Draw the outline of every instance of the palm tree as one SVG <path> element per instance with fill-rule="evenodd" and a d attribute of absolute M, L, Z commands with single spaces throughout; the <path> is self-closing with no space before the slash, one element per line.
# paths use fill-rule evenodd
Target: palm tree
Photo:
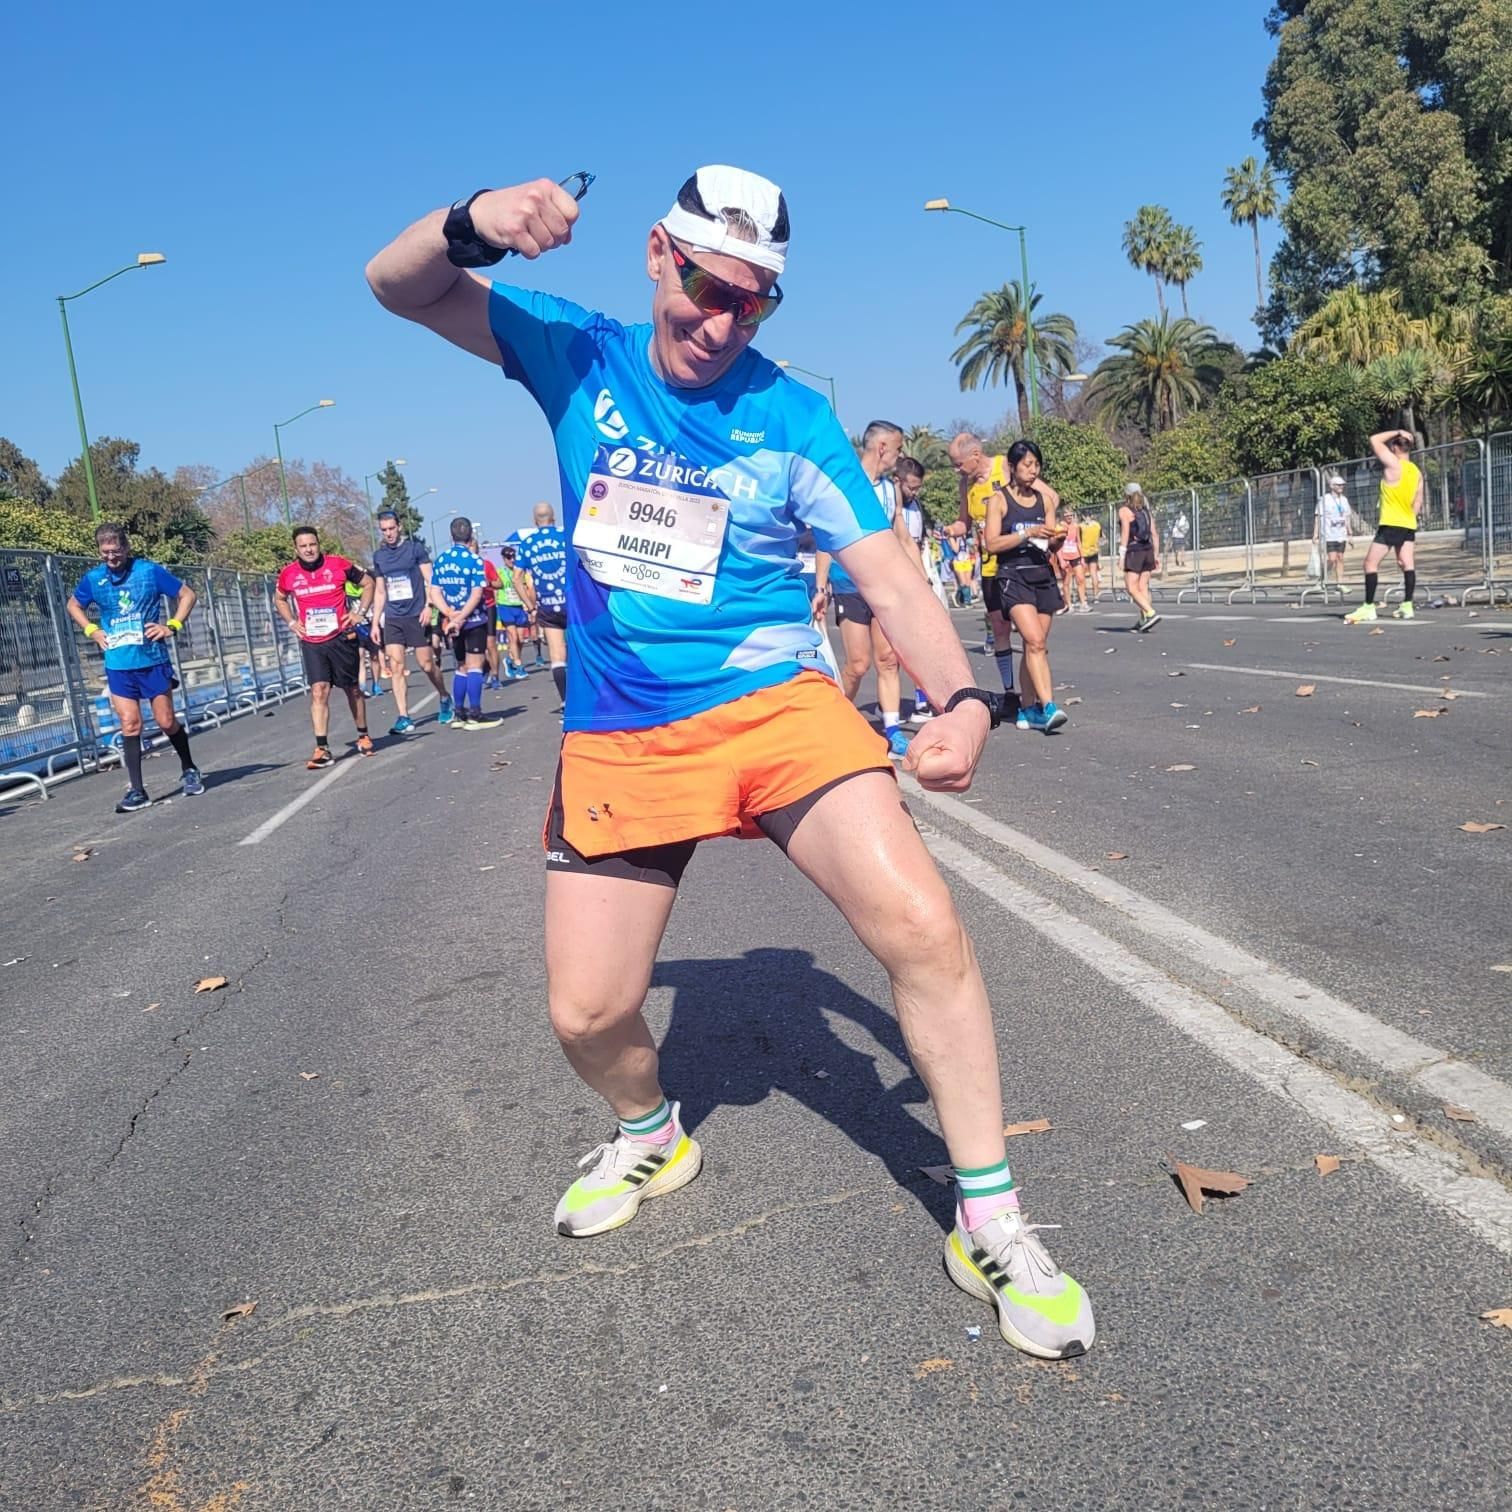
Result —
<path fill-rule="evenodd" d="M 1404 428 L 1419 435 L 1419 417 L 1426 423 L 1430 405 L 1441 395 L 1451 391 L 1452 376 L 1432 351 L 1411 345 L 1394 354 L 1378 358 L 1362 370 L 1361 377 L 1366 394 L 1381 410 Z"/>
<path fill-rule="evenodd" d="M 1227 169 L 1221 198 L 1224 208 L 1228 210 L 1232 225 L 1249 224 L 1254 239 L 1257 309 L 1265 305 L 1258 221 L 1274 218 L 1278 210 L 1278 198 L 1273 171 L 1268 163 L 1260 164 L 1251 156 L 1245 158 L 1238 166 Z"/>
<path fill-rule="evenodd" d="M 1384 357 L 1393 356 L 1410 346 L 1429 346 L 1433 339 L 1427 324 L 1403 313 L 1397 290 L 1367 291 L 1352 285 L 1333 291 L 1321 307 L 1302 324 L 1293 338 L 1292 347 L 1298 354 L 1333 364 L 1348 364 L 1362 368 Z"/>
<path fill-rule="evenodd" d="M 956 333 L 971 332 L 950 358 L 960 366 L 960 386 L 963 391 L 1006 381 L 1011 375 L 1016 391 L 1021 427 L 1027 429 L 1031 420 L 1025 375 L 1026 325 L 1020 290 L 1016 284 L 1005 284 L 1001 289 L 984 293 L 956 326 Z M 1071 371 L 1074 360 L 1075 326 L 1069 315 L 1035 313 L 1040 297 L 1031 285 L 1029 312 L 1033 319 L 1034 355 L 1040 374 Z"/>
<path fill-rule="evenodd" d="M 915 425 L 906 432 L 903 445 L 903 453 L 919 462 L 927 471 L 949 467 L 948 445 L 945 438 L 932 427 L 925 425 Z"/>
<path fill-rule="evenodd" d="M 1512 332 L 1507 332 L 1476 348 L 1459 383 L 1458 394 L 1461 403 L 1480 412 L 1488 430 L 1492 420 L 1512 416 Z"/>
<path fill-rule="evenodd" d="M 1168 246 L 1164 270 L 1170 282 L 1180 289 L 1184 316 L 1190 318 L 1186 290 L 1187 282 L 1202 270 L 1201 242 L 1197 239 L 1194 228 L 1183 226 L 1173 227 L 1173 233 Z"/>
<path fill-rule="evenodd" d="M 1131 265 L 1152 275 L 1155 279 L 1160 317 L 1165 319 L 1164 283 L 1168 275 L 1168 256 L 1176 229 L 1169 213 L 1164 207 L 1153 205 L 1140 206 L 1133 219 L 1125 224 L 1122 243 L 1124 252 Z"/>
<path fill-rule="evenodd" d="M 1104 360 L 1092 373 L 1085 395 L 1101 423 L 1109 427 L 1132 422 L 1149 434 L 1170 429 L 1188 412 L 1201 406 L 1223 382 L 1226 362 L 1232 364 L 1238 357 L 1237 350 L 1219 338 L 1213 328 L 1182 317 L 1145 320 L 1127 327 L 1107 343 L 1120 353 Z"/>

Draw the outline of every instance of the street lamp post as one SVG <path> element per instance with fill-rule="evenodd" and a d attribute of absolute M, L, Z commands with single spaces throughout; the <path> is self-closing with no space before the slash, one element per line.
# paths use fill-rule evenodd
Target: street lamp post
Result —
<path fill-rule="evenodd" d="M 330 399 L 320 399 L 318 403 L 303 410 L 289 420 L 274 424 L 275 442 L 282 500 L 286 526 L 292 528 L 292 520 L 280 434 L 281 428 L 290 425 L 296 420 L 316 410 L 334 406 L 335 401 Z"/>
<path fill-rule="evenodd" d="M 432 550 L 433 554 L 439 550 L 436 532 L 436 526 L 439 521 L 455 517 L 461 511 L 452 510 L 431 518 L 429 522 L 429 527 L 432 539 Z M 425 494 L 432 494 L 438 491 L 435 487 L 427 490 Z"/>
<path fill-rule="evenodd" d="M 787 360 L 778 360 L 776 364 L 779 368 L 803 374 L 807 376 L 827 383 L 829 388 L 832 408 L 832 412 L 838 415 L 835 379 L 802 367 Z"/>
<path fill-rule="evenodd" d="M 92 519 L 98 523 L 101 516 L 80 390 L 78 382 L 66 307 L 67 302 L 77 299 L 119 276 L 136 268 L 160 265 L 167 261 L 162 253 L 140 253 L 134 262 L 99 280 L 75 294 L 57 297 L 65 342 L 65 346 L 80 437 L 85 478 Z"/>
<path fill-rule="evenodd" d="M 245 479 L 276 464 L 271 460 L 256 467 L 206 486 L 198 491 L 197 499 L 232 482 L 238 482 L 241 503 L 244 517 L 244 529 L 249 535 L 251 530 L 249 507 L 245 487 Z"/>
<path fill-rule="evenodd" d="M 1039 419 L 1037 370 L 1031 304 L 1031 297 L 1026 242 L 1026 228 L 1022 225 L 1010 225 L 953 205 L 946 198 L 928 200 L 923 208 L 927 211 L 935 211 L 959 213 L 995 227 L 1018 234 L 1021 257 L 1021 291 L 1025 330 L 1025 363 L 1031 418 Z"/>
<path fill-rule="evenodd" d="M 371 548 L 376 554 L 377 542 L 376 527 L 369 483 L 372 478 L 380 476 L 388 471 L 389 467 L 401 467 L 406 465 L 406 459 L 402 458 L 386 460 L 385 469 L 364 475 L 363 479 L 369 518 Z"/>

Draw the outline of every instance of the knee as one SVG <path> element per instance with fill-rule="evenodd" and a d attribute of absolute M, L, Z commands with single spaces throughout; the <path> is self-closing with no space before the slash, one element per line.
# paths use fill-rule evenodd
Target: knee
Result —
<path fill-rule="evenodd" d="M 1041 655 L 1045 653 L 1047 645 L 1046 637 L 1042 631 L 1036 630 L 1032 632 L 1019 632 L 1025 655 Z"/>
<path fill-rule="evenodd" d="M 120 711 L 118 715 L 119 726 L 123 736 L 136 737 L 141 734 L 143 725 L 139 709 L 133 709 L 128 712 Z"/>
<path fill-rule="evenodd" d="M 590 1044 L 605 1034 L 614 1030 L 639 1009 L 641 999 L 612 989 L 599 996 L 590 997 L 574 990 L 563 990 L 552 987 L 549 992 L 549 1014 L 552 1029 L 560 1044 L 569 1051 Z"/>
<path fill-rule="evenodd" d="M 870 665 L 870 658 L 864 654 L 857 655 L 853 654 L 846 657 L 844 668 L 845 675 L 859 682 L 866 674 Z"/>
<path fill-rule="evenodd" d="M 974 958 L 971 945 L 949 894 L 942 886 L 935 895 L 914 897 L 895 927 L 889 930 L 896 943 L 900 960 L 920 969 L 932 979 L 953 978 L 962 975 L 970 966 Z"/>
<path fill-rule="evenodd" d="M 900 664 L 895 653 L 890 647 L 885 650 L 878 649 L 875 658 L 876 667 L 879 673 L 896 673 Z"/>

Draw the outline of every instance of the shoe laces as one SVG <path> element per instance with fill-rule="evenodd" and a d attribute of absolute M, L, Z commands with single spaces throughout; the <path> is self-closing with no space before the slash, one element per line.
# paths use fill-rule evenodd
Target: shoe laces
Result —
<path fill-rule="evenodd" d="M 1011 1277 L 1015 1285 L 1040 1291 L 1042 1283 L 1054 1282 L 1063 1274 L 1036 1236 L 1038 1232 L 1059 1229 L 1060 1224 L 1029 1224 L 1015 1217 L 1002 1216 L 983 1226 L 986 1230 L 998 1224 L 1001 1232 L 982 1245 Z"/>
<path fill-rule="evenodd" d="M 614 1139 L 597 1145 L 577 1162 L 579 1169 L 593 1168 L 586 1179 L 590 1181 L 618 1179 L 644 1156 L 644 1149 L 637 1146 L 621 1134 Z"/>

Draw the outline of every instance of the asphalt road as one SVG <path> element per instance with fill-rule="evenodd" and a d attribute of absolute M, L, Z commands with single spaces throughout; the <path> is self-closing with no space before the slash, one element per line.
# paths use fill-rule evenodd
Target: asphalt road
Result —
<path fill-rule="evenodd" d="M 318 776 L 304 771 L 309 729 L 299 703 L 196 740 L 209 792 L 116 818 L 117 775 L 85 779 L 1 809 L 0 1060 L 0 1506 L 31 1509 L 580 1508 L 1506 1508 L 1512 1335 L 1478 1316 L 1512 1304 L 1512 1013 L 1512 829 L 1466 834 L 1463 822 L 1511 823 L 1512 614 L 1445 610 L 1371 635 L 1322 610 L 1174 609 L 1148 638 L 1112 609 L 1056 622 L 1051 657 L 1073 723 L 1057 737 L 1000 731 L 966 799 L 909 801 L 954 887 L 995 994 L 1008 1119 L 1050 1118 L 1052 1131 L 1009 1141 L 1028 1212 L 1098 1305 L 1099 1343 L 1077 1362 L 1046 1365 L 1015 1354 L 939 1265 L 950 1194 L 921 1171 L 947 1157 L 905 1058 L 879 969 L 771 846 L 717 842 L 699 851 L 672 919 L 648 1010 L 665 1043 L 665 1080 L 707 1151 L 704 1175 L 615 1234 L 573 1244 L 552 1231 L 553 1202 L 612 1122 L 567 1071 L 544 1020 L 539 829 L 559 732 L 545 675 L 490 697 L 506 721 L 493 732 L 420 731 Z M 1196 1215 L 1160 1163 L 1167 1154 L 1253 1179 Z M 149 789 L 171 787 L 172 755 L 148 761 Z"/>

